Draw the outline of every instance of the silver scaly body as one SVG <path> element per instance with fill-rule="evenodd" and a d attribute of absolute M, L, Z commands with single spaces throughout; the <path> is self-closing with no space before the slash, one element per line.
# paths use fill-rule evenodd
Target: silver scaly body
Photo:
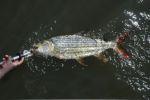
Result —
<path fill-rule="evenodd" d="M 116 42 L 111 41 L 107 42 L 104 41 L 99 39 L 90 39 L 92 38 L 76 35 L 66 35 L 64 36 L 60 36 L 52 37 L 52 38 L 48 40 L 43 42 L 44 43 L 37 44 L 37 47 L 36 52 L 40 54 L 48 56 L 52 56 L 56 57 L 60 59 L 78 59 L 90 56 L 94 56 L 98 55 L 107 49 L 111 48 L 115 48 L 116 46 Z"/>

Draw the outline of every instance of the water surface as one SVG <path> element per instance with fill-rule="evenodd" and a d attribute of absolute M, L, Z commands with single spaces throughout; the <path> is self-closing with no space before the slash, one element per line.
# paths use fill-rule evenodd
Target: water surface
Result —
<path fill-rule="evenodd" d="M 150 96 L 149 85 L 150 81 L 149 80 L 149 45 L 147 40 L 149 40 L 148 36 L 149 34 L 149 22 L 150 18 L 149 11 L 149 0 L 133 0 L 135 1 L 128 0 L 124 1 L 120 0 L 115 1 L 113 0 L 95 0 L 93 1 L 81 0 L 27 0 L 24 1 L 16 0 L 11 1 L 7 0 L 4 1 L 0 1 L 1 8 L 0 23 L 0 56 L 2 57 L 5 53 L 14 54 L 18 51 L 24 49 L 29 49 L 32 44 L 54 36 L 68 34 L 74 34 L 87 35 L 94 38 L 101 38 L 107 40 L 113 40 L 119 35 L 123 32 L 127 31 L 131 33 L 129 40 L 126 42 L 125 47 L 129 49 L 126 49 L 133 54 L 133 58 L 127 61 L 118 62 L 118 56 L 113 51 L 109 50 L 105 53 L 109 59 L 109 63 L 105 64 L 93 57 L 89 57 L 85 59 L 85 63 L 89 65 L 88 67 L 82 66 L 73 60 L 69 61 L 60 60 L 55 58 L 48 57 L 47 59 L 42 57 L 33 57 L 27 61 L 17 69 L 14 70 L 9 73 L 0 81 L 1 99 L 12 98 L 98 98 L 147 98 Z M 146 35 L 146 41 L 141 40 L 141 35 Z M 143 44 L 146 43 L 147 45 Z"/>

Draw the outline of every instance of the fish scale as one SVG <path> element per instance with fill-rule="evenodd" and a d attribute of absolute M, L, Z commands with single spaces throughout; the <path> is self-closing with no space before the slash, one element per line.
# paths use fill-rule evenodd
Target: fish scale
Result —
<path fill-rule="evenodd" d="M 53 37 L 47 41 L 42 43 L 38 45 L 38 49 L 36 50 L 39 54 L 46 55 L 54 56 L 61 59 L 78 59 L 83 58 L 89 56 L 96 55 L 98 55 L 102 52 L 106 50 L 106 49 L 113 48 L 116 46 L 116 43 L 112 41 L 108 42 L 106 42 L 100 39 L 94 39 L 87 37 L 76 35 L 66 35 L 62 36 L 59 36 Z"/>

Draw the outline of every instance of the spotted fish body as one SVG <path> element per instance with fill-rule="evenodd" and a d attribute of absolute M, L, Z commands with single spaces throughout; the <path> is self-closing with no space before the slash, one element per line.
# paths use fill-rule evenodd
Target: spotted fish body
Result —
<path fill-rule="evenodd" d="M 37 45 L 37 47 L 36 52 L 43 55 L 53 56 L 62 59 L 78 59 L 90 56 L 94 56 L 98 55 L 107 49 L 111 48 L 115 48 L 116 46 L 116 42 L 111 41 L 107 42 L 104 41 L 99 39 L 90 39 L 92 38 L 76 35 L 66 35 L 64 36 L 60 36 L 52 37 L 52 38 L 48 40 L 43 42 L 43 43 Z"/>

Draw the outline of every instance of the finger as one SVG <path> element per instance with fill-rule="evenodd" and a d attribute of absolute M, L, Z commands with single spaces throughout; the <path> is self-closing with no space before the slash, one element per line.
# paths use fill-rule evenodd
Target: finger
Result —
<path fill-rule="evenodd" d="M 6 61 L 5 57 L 4 59 L 3 57 L 3 61 Z"/>
<path fill-rule="evenodd" d="M 10 56 L 6 55 L 5 54 L 5 58 L 8 58 Z"/>
<path fill-rule="evenodd" d="M 6 60 L 10 57 L 7 55 L 5 55 Z"/>
<path fill-rule="evenodd" d="M 5 64 L 6 63 L 6 59 L 4 57 L 3 59 L 3 63 L 1 64 Z"/>
<path fill-rule="evenodd" d="M 22 59 L 18 61 L 18 60 L 13 62 L 14 65 L 17 66 L 22 64 L 24 60 L 24 58 L 22 58 Z"/>
<path fill-rule="evenodd" d="M 23 63 L 24 59 L 25 58 L 20 58 L 22 59 L 18 61 L 18 63 L 19 65 Z"/>
<path fill-rule="evenodd" d="M 24 58 L 22 58 L 19 62 L 19 64 L 22 64 L 24 60 Z"/>
<path fill-rule="evenodd" d="M 7 61 L 9 60 L 9 56 L 7 55 L 4 56 L 6 62 Z"/>

